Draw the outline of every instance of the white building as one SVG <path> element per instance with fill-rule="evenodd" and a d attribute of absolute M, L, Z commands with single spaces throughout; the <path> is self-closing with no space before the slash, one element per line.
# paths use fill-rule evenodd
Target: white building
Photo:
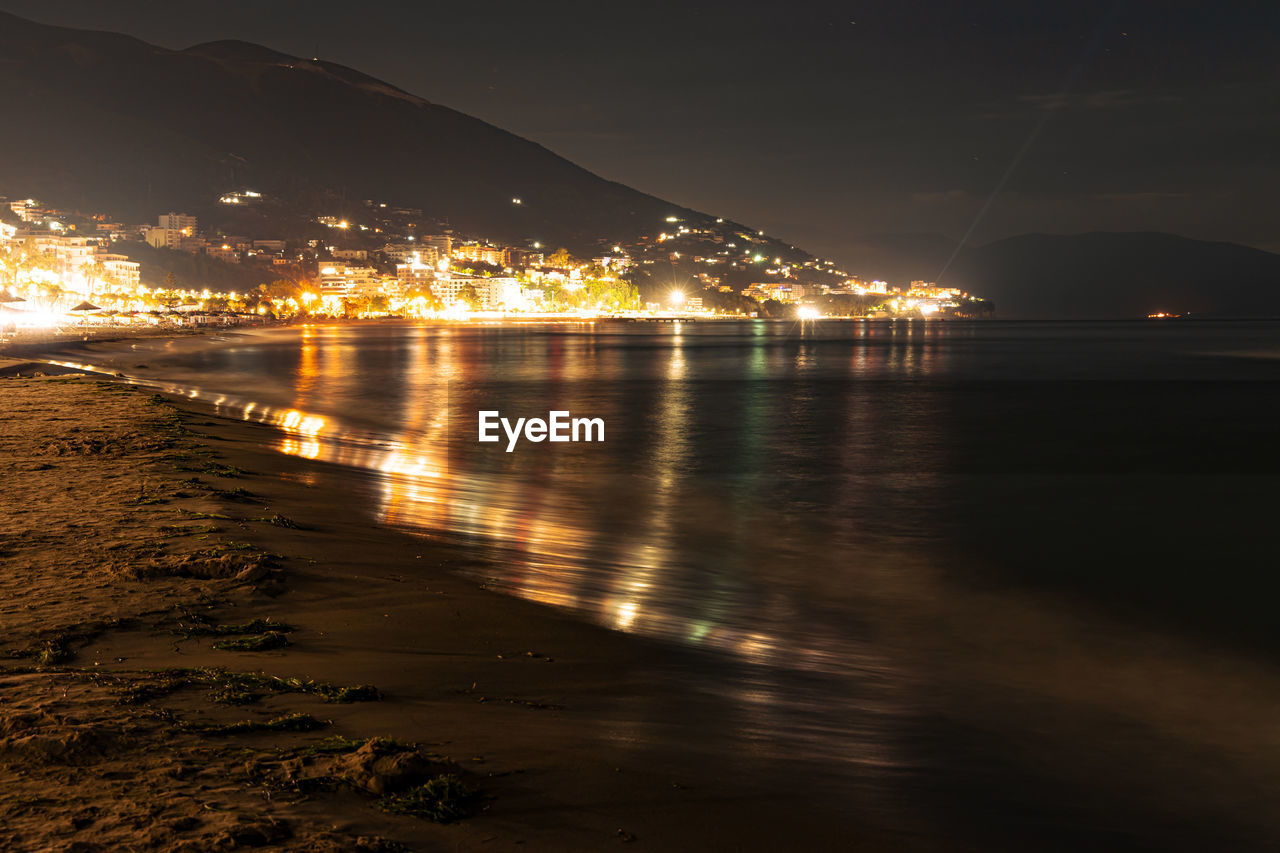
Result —
<path fill-rule="evenodd" d="M 363 295 L 377 293 L 381 282 L 377 270 L 369 267 L 329 266 L 320 269 L 319 280 L 321 298 L 330 296 L 341 297 Z"/>
<path fill-rule="evenodd" d="M 220 197 L 220 203 L 225 204 L 238 204 L 253 203 L 261 200 L 262 196 L 259 192 L 251 190 L 242 190 L 230 192 Z"/>
<path fill-rule="evenodd" d="M 464 293 L 468 285 L 475 287 L 479 277 L 456 273 L 451 274 L 446 273 L 436 278 L 432 286 L 432 291 L 439 300 L 446 305 L 450 305 L 464 301 Z"/>
<path fill-rule="evenodd" d="M 122 290 L 132 291 L 137 288 L 140 283 L 140 265 L 129 260 L 127 256 L 114 254 L 99 254 L 96 259 L 102 264 L 105 277 L 113 284 Z"/>
<path fill-rule="evenodd" d="M 477 289 L 481 296 L 485 310 L 523 310 L 526 304 L 523 296 L 521 284 L 513 277 L 495 277 L 482 280 L 486 283 L 483 290 Z"/>
<path fill-rule="evenodd" d="M 433 293 L 447 306 L 465 301 L 464 294 L 469 287 L 474 289 L 482 310 L 519 310 L 524 308 L 525 304 L 520 283 L 514 277 L 481 277 L 455 273 L 438 277 L 432 287 Z"/>
<path fill-rule="evenodd" d="M 439 250 L 435 246 L 413 243 L 388 243 L 383 246 L 382 253 L 389 258 L 403 264 L 409 264 L 416 263 L 436 267 L 441 257 Z"/>
<path fill-rule="evenodd" d="M 419 245 L 429 247 L 436 249 L 440 257 L 447 257 L 451 256 L 452 250 L 452 239 L 450 234 L 446 233 L 441 235 L 422 235 L 416 241 Z"/>
<path fill-rule="evenodd" d="M 148 228 L 144 235 L 145 240 L 151 247 L 158 248 L 179 249 L 186 235 L 181 230 L 162 227 Z"/>
<path fill-rule="evenodd" d="M 211 246 L 206 249 L 206 254 L 210 257 L 224 262 L 235 263 L 239 263 L 240 259 L 238 250 L 234 247 L 228 244 L 223 244 L 215 246 Z"/>
<path fill-rule="evenodd" d="M 19 217 L 24 223 L 35 222 L 43 218 L 46 212 L 35 199 L 26 199 L 10 202 L 10 210 Z"/>
<path fill-rule="evenodd" d="M 400 293 L 406 293 L 418 290 L 432 290 L 435 278 L 435 267 L 423 263 L 412 261 L 405 263 L 397 264 L 397 285 Z"/>
<path fill-rule="evenodd" d="M 194 236 L 197 231 L 198 222 L 197 217 L 185 214 L 171 212 L 158 216 L 157 226 L 161 228 L 184 232 L 186 236 Z"/>
<path fill-rule="evenodd" d="M 75 272 L 87 265 L 94 263 L 97 250 L 97 244 L 84 237 L 63 237 L 54 238 L 52 247 L 58 270 L 64 274 Z"/>
<path fill-rule="evenodd" d="M 464 262 L 484 263 L 495 266 L 505 266 L 508 259 L 507 251 L 502 248 L 474 244 L 467 244 L 454 247 L 452 255 L 454 259 Z"/>
<path fill-rule="evenodd" d="M 768 298 L 781 302 L 787 303 L 798 302 L 805 296 L 805 286 L 797 284 L 777 284 L 766 286 L 765 292 Z"/>
<path fill-rule="evenodd" d="M 612 270 L 616 272 L 624 272 L 631 265 L 629 257 L 615 254 L 597 257 L 592 259 L 592 263 L 597 265 L 605 269 Z"/>

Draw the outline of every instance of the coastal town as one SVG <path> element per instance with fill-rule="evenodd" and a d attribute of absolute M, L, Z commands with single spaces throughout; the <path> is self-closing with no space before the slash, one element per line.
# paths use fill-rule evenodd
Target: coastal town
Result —
<path fill-rule="evenodd" d="M 304 222 L 271 228 L 272 215 L 239 220 L 257 224 L 258 233 L 233 234 L 222 224 L 206 226 L 198 215 L 166 210 L 144 224 L 47 205 L 33 198 L 0 199 L 0 332 L 11 338 L 50 332 L 138 326 L 242 325 L 306 319 L 406 318 L 423 320 L 633 318 L 765 318 L 811 320 L 824 317 L 915 319 L 985 316 L 993 306 L 958 289 L 923 281 L 892 284 L 847 273 L 834 263 L 793 251 L 788 258 L 763 253 L 777 244 L 734 223 L 669 216 L 640 238 L 618 244 L 601 239 L 595 252 L 582 256 L 532 240 L 519 247 L 456 232 L 447 223 L 425 217 L 423 211 L 366 200 L 353 213 L 309 215 Z M 268 205 L 262 192 L 243 188 L 221 194 L 213 208 L 235 213 Z"/>

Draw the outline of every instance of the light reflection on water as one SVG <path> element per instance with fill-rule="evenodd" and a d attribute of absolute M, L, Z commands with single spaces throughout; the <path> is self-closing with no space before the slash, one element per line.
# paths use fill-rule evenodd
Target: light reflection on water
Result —
<path fill-rule="evenodd" d="M 820 324 L 814 329 L 745 322 L 697 327 L 316 327 L 146 355 L 172 381 L 139 380 L 211 405 L 221 413 L 277 428 L 279 452 L 367 471 L 376 481 L 375 522 L 469 545 L 487 559 L 476 573 L 500 590 L 574 612 L 601 625 L 708 650 L 722 662 L 698 673 L 687 687 L 723 699 L 731 735 L 760 757 L 824 761 L 864 782 L 951 800 L 968 784 L 992 802 L 1040 815 L 1062 832 L 1061 791 L 1015 754 L 1035 747 L 1067 777 L 1082 732 L 1117 778 L 1132 773 L 1155 793 L 1142 809 L 1186 808 L 1173 781 L 1143 771 L 1156 750 L 1193 753 L 1198 739 L 1244 747 L 1235 724 L 1216 722 L 1223 677 L 1167 652 L 1183 625 L 1213 632 L 1266 623 L 1240 573 L 1214 594 L 1195 573 L 1212 553 L 1218 580 L 1241 560 L 1225 559 L 1223 540 L 1133 547 L 1152 518 L 1184 531 L 1212 516 L 1232 549 L 1259 542 L 1247 510 L 1203 501 L 1200 476 L 1275 474 L 1274 459 L 1225 451 L 1200 469 L 1193 449 L 1267 418 L 1257 407 L 1278 377 L 1275 360 L 1256 357 L 1275 337 L 1276 326 Z M 575 447 L 549 463 L 541 448 L 527 447 L 518 464 L 477 457 L 466 447 L 458 416 L 488 405 L 495 396 L 534 415 L 553 408 L 583 409 L 623 432 L 603 455 Z M 1072 635 L 1131 645 L 1150 668 L 1150 696 L 1122 704 L 1075 681 L 1067 692 L 1052 673 L 1097 669 L 1100 682 L 1120 667 Z M 1131 633 L 1105 609 L 1121 602 L 1163 620 L 1158 634 Z M 1242 781 L 1279 778 L 1270 757 L 1253 756 L 1238 767 Z M 952 730 L 1000 731 L 977 760 Z M 1135 828 L 1109 829 L 1128 838 L 1164 838 L 1133 803 Z M 1020 714 L 1046 697 L 1073 709 L 1060 720 Z M 1229 805 L 1215 804 L 1207 822 L 1249 823 Z M 1276 690 L 1269 674 L 1245 705 L 1263 708 Z M 1107 720 L 1117 715 L 1143 731 L 1118 737 Z M 1195 778 L 1190 756 L 1177 769 Z M 1276 480 L 1254 478 L 1264 493 Z M 1176 747 L 1160 739 L 1176 728 Z"/>

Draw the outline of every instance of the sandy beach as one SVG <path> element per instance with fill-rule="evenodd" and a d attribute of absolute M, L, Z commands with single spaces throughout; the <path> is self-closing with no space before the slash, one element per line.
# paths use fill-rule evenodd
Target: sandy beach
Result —
<path fill-rule="evenodd" d="M 640 842 L 652 849 L 771 849 L 795 843 L 811 848 L 883 847 L 887 839 L 865 838 L 795 784 L 745 785 L 684 746 L 636 755 L 641 733 L 663 723 L 651 709 L 665 687 L 660 673 L 683 664 L 679 652 L 569 620 L 544 608 L 498 595 L 453 575 L 467 554 L 366 524 L 349 509 L 361 494 L 318 494 L 308 484 L 313 463 L 254 449 L 253 425 L 211 418 L 123 384 L 75 374 L 31 378 L 32 367 L 10 361 L 0 385 L 0 446 L 12 466 L 0 509 L 0 645 L 7 658 L 0 673 L 0 843 L 9 850 L 210 849 L 261 847 L 296 850 L 593 849 Z M 687 719 L 714 731 L 715 711 L 689 696 Z M 420 810 L 425 783 L 432 816 L 397 813 Z"/>

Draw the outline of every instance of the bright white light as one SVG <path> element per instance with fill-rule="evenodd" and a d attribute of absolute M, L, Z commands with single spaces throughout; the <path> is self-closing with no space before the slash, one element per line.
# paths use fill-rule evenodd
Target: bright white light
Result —
<path fill-rule="evenodd" d="M 679 290 L 673 290 L 669 295 L 669 302 L 674 306 L 681 306 L 685 301 L 685 294 Z"/>
<path fill-rule="evenodd" d="M 638 614 L 639 610 L 637 603 L 633 601 L 627 601 L 618 606 L 615 618 L 615 625 L 617 629 L 625 631 L 632 626 Z"/>
<path fill-rule="evenodd" d="M 813 320 L 818 319 L 821 315 L 817 308 L 810 306 L 802 306 L 797 311 L 797 317 L 801 320 Z"/>

